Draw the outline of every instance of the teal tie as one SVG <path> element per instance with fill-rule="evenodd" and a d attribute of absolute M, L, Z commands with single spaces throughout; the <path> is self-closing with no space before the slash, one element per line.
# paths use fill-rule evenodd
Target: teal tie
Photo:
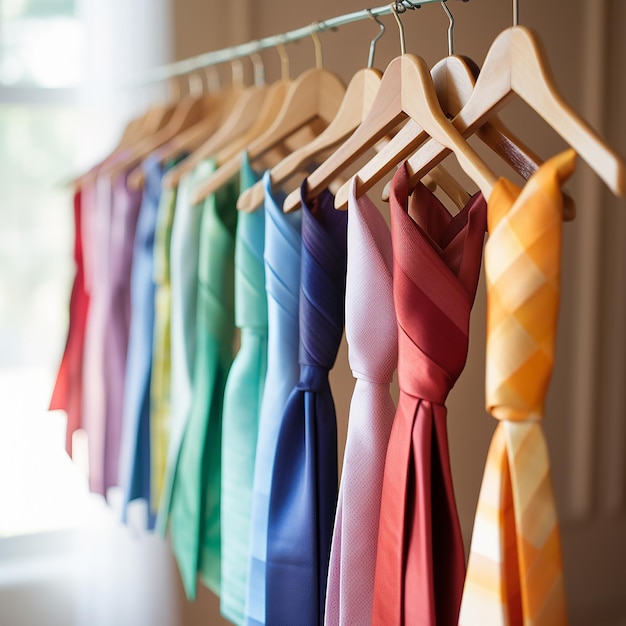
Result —
<path fill-rule="evenodd" d="M 225 391 L 222 440 L 222 479 L 221 508 L 222 550 L 221 611 L 226 618 L 237 624 L 243 624 L 244 616 L 249 549 L 253 481 L 259 417 L 267 365 L 267 299 L 265 290 L 264 247 L 265 216 L 263 209 L 252 213 L 243 213 L 238 217 L 235 258 L 235 307 L 236 323 L 241 333 L 241 344 L 228 377 Z M 241 189 L 244 190 L 258 180 L 244 155 L 241 174 Z"/>

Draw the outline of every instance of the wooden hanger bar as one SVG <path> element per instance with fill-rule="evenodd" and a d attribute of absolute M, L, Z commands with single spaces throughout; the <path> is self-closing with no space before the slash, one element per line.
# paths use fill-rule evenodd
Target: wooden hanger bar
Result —
<path fill-rule="evenodd" d="M 354 12 L 311 24 L 285 33 L 206 53 L 180 61 L 164 65 L 145 74 L 138 82 L 145 83 L 162 81 L 178 76 L 185 75 L 202 68 L 247 56 L 264 49 L 310 37 L 314 33 L 335 29 L 341 26 L 378 16 L 388 15 L 393 12 L 391 4 L 378 7 Z M 405 0 L 398 0 L 397 5 L 409 9 L 414 9 L 427 4 L 438 3 L 442 0 L 416 0 L 412 2 Z M 454 0 L 466 2 L 469 0 Z"/>

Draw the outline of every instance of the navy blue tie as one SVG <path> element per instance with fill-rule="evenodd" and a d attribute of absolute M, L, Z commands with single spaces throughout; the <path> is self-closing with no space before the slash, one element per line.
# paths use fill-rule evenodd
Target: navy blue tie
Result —
<path fill-rule="evenodd" d="M 288 398 L 279 432 L 270 493 L 266 574 L 266 624 L 323 624 L 326 583 L 338 486 L 336 413 L 328 378 L 328 374 L 335 361 L 343 332 L 347 250 L 347 213 L 335 211 L 333 196 L 327 190 L 307 206 L 303 200 L 300 314 L 300 380 Z"/>

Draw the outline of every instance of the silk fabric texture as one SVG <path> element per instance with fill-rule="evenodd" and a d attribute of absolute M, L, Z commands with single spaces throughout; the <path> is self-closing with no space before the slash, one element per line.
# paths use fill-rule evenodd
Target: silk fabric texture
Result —
<path fill-rule="evenodd" d="M 300 377 L 287 402 L 279 431 L 270 492 L 266 576 L 266 624 L 323 624 L 326 585 L 338 484 L 336 415 L 328 377 L 335 360 L 343 331 L 347 246 L 347 213 L 335 211 L 333 196 L 326 190 L 307 206 L 304 197 L 306 186 L 305 180 L 302 187 L 303 205 L 300 309 Z"/>
<path fill-rule="evenodd" d="M 356 382 L 350 406 L 348 429 L 332 544 L 326 601 L 325 625 L 369 624 L 371 620 L 378 530 L 384 465 L 387 446 L 396 408 L 391 396 L 390 387 L 397 364 L 398 351 L 396 318 L 393 299 L 392 277 L 393 259 L 391 233 L 380 211 L 365 195 L 356 199 L 354 181 L 351 187 L 348 206 L 348 242 L 346 300 L 346 333 L 349 361 Z"/>
<path fill-rule="evenodd" d="M 154 303 L 155 291 L 153 279 L 154 239 L 158 206 L 161 193 L 161 183 L 163 168 L 157 158 L 153 156 L 144 161 L 145 183 L 135 236 L 130 275 L 131 285 L 131 318 L 129 332 L 123 404 L 123 424 L 120 466 L 120 481 L 123 491 L 122 520 L 126 520 L 127 507 L 130 501 L 143 498 L 148 504 L 148 527 L 154 526 L 154 517 L 150 503 L 150 436 L 149 428 L 150 386 L 154 321 Z"/>
<path fill-rule="evenodd" d="M 575 169 L 575 153 L 569 150 L 545 162 L 521 190 L 502 178 L 494 189 L 489 201 L 489 238 L 484 255 L 487 280 L 487 343 L 486 390 L 487 410 L 499 421 L 489 449 L 475 521 L 460 619 L 461 625 L 490 624 L 497 626 L 561 626 L 567 623 L 559 528 L 550 474 L 548 452 L 541 424 L 545 399 L 553 367 L 559 301 L 562 224 L 562 184 Z"/>
<path fill-rule="evenodd" d="M 246 604 L 246 623 L 250 625 L 265 624 L 265 571 L 267 547 L 267 531 L 270 488 L 279 427 L 286 402 L 299 377 L 299 306 L 301 254 L 301 211 L 285 214 L 282 210 L 284 194 L 272 191 L 269 173 L 264 174 L 265 240 L 264 255 L 268 316 L 268 347 L 267 370 L 260 415 L 254 472 L 249 559 Z"/>
<path fill-rule="evenodd" d="M 194 207 L 201 212 L 195 341 L 196 345 L 191 404 L 172 481 L 169 521 L 173 547 L 187 596 L 195 599 L 197 573 L 200 573 L 203 583 L 219 596 L 220 590 L 220 540 L 221 442 L 223 399 L 226 380 L 233 359 L 234 327 L 234 263 L 237 188 L 232 182 L 204 201 L 202 208 Z"/>
<path fill-rule="evenodd" d="M 83 246 L 83 226 L 84 214 L 92 208 L 88 206 L 89 194 L 80 189 L 75 192 L 73 201 L 75 234 L 73 255 L 75 267 L 75 272 L 70 299 L 69 312 L 69 322 L 66 343 L 57 374 L 49 406 L 49 410 L 64 410 L 67 415 L 66 440 L 66 451 L 71 456 L 73 452 L 72 447 L 73 432 L 82 427 L 82 398 L 83 380 L 82 375 L 85 332 L 89 303 L 89 296 L 86 285 Z"/>
<path fill-rule="evenodd" d="M 105 333 L 104 362 L 105 411 L 104 472 L 105 488 L 120 485 L 119 469 L 123 421 L 123 410 L 124 388 L 131 314 L 131 293 L 130 274 L 136 228 L 141 204 L 141 192 L 130 188 L 127 183 L 127 173 L 123 173 L 113 180 L 113 199 L 109 248 L 109 277 Z"/>
<path fill-rule="evenodd" d="M 268 320 L 264 262 L 265 221 L 264 208 L 251 213 L 243 213 L 238 217 L 235 257 L 235 313 L 236 325 L 240 330 L 240 346 L 227 379 L 224 400 L 222 442 L 221 537 L 221 613 L 235 624 L 242 624 L 244 619 L 249 550 L 253 483 L 258 427 L 267 366 Z M 250 167 L 246 153 L 242 153 L 241 192 L 257 181 L 259 177 Z"/>
<path fill-rule="evenodd" d="M 480 194 L 474 196 L 454 218 L 431 192 L 419 183 L 409 200 L 409 180 L 406 166 L 402 165 L 392 179 L 390 204 L 394 260 L 394 297 L 398 326 L 399 358 L 398 365 L 399 401 L 391 432 L 385 464 L 378 541 L 372 621 L 376 624 L 451 626 L 457 624 L 465 571 L 464 554 L 452 483 L 448 449 L 445 399 L 463 369 L 467 357 L 470 313 L 478 282 L 486 223 L 486 205 Z"/>

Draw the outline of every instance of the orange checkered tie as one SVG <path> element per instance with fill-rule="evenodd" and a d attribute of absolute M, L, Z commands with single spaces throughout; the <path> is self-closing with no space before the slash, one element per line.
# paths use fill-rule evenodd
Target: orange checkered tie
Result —
<path fill-rule="evenodd" d="M 489 449 L 474 527 L 459 624 L 465 626 L 560 626 L 567 623 L 559 528 L 554 501 L 547 447 L 541 424 L 544 401 L 552 371 L 559 300 L 562 206 L 561 184 L 575 169 L 575 152 L 568 150 L 544 163 L 521 190 L 502 178 L 495 187 L 488 204 L 488 229 L 490 234 L 484 254 L 488 296 L 486 393 L 488 410 L 499 421 Z"/>

